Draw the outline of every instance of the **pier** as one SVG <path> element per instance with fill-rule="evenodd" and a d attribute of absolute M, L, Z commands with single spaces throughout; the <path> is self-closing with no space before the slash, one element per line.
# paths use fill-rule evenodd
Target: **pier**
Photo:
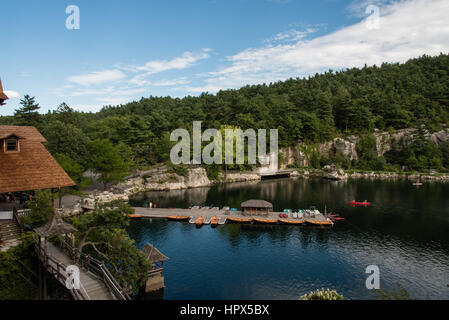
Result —
<path fill-rule="evenodd" d="M 243 219 L 246 220 L 250 219 L 269 220 L 275 220 L 277 224 L 281 218 L 279 216 L 280 212 L 269 212 L 268 214 L 260 215 L 251 215 L 245 214 L 241 211 L 230 211 L 227 207 L 223 208 L 213 207 L 215 208 L 193 206 L 191 209 L 173 208 L 154 208 L 132 207 L 135 211 L 135 215 L 144 218 L 167 219 L 169 216 L 190 217 L 188 221 L 190 224 L 194 224 L 199 217 L 202 216 L 204 220 L 203 224 L 210 224 L 210 221 L 213 216 L 217 216 L 219 225 L 225 224 L 229 218 Z M 327 224 L 332 225 L 322 213 L 318 213 L 313 216 L 302 219 L 294 218 L 289 218 L 290 220 L 301 221 L 308 224 L 327 225 Z"/>

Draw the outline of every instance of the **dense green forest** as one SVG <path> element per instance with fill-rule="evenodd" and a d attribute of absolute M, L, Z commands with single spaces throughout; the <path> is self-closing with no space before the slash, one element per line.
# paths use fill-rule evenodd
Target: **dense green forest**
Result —
<path fill-rule="evenodd" d="M 87 169 L 95 169 L 106 183 L 118 181 L 133 168 L 143 168 L 168 160 L 172 143 L 169 139 L 170 132 L 177 128 L 192 128 L 192 121 L 203 121 L 203 128 L 218 128 L 228 125 L 244 128 L 278 128 L 280 147 L 294 145 L 301 141 L 311 145 L 347 134 L 362 135 L 359 151 L 360 161 L 351 164 L 343 159 L 329 159 L 315 154 L 311 165 L 318 167 L 331 160 L 347 168 L 382 170 L 420 170 L 449 168 L 449 147 L 447 143 L 441 144 L 439 148 L 424 138 L 424 129 L 433 132 L 445 127 L 449 121 L 449 55 L 441 54 L 435 57 L 425 56 L 403 63 L 350 69 L 337 72 L 331 71 L 302 79 L 294 79 L 268 84 L 248 86 L 235 90 L 225 90 L 214 94 L 204 93 L 197 97 L 188 96 L 183 98 L 151 97 L 119 106 L 106 106 L 98 113 L 83 113 L 75 111 L 64 103 L 45 115 L 38 114 L 39 106 L 34 97 L 24 96 L 14 116 L 0 118 L 0 124 L 35 125 L 48 140 L 47 148 L 77 182 L 82 182 L 81 174 Z M 404 149 L 394 149 L 382 158 L 377 158 L 372 151 L 374 127 L 385 132 L 405 128 L 417 128 L 417 142 Z"/>

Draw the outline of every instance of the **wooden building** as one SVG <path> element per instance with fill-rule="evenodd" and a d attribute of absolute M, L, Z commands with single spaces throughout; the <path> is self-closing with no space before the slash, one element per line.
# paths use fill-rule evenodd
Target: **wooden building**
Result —
<path fill-rule="evenodd" d="M 147 293 L 162 289 L 164 288 L 163 262 L 170 259 L 163 254 L 155 247 L 148 242 L 142 249 L 141 251 L 150 262 L 151 262 L 152 266 L 148 274 L 148 277 L 146 283 L 145 289 L 145 293 Z"/>
<path fill-rule="evenodd" d="M 264 200 L 250 200 L 243 202 L 241 205 L 241 210 L 243 214 L 248 215 L 263 215 L 261 216 L 268 215 L 270 211 L 271 213 L 273 210 L 273 206 L 271 203 Z"/>
<path fill-rule="evenodd" d="M 0 126 L 0 194 L 45 189 L 58 189 L 76 185 L 68 175 L 51 155 L 47 150 L 43 144 L 46 140 L 35 127 L 23 126 Z"/>
<path fill-rule="evenodd" d="M 0 126 L 0 246 L 6 247 L 10 244 L 16 242 L 24 228 L 17 209 L 21 207 L 26 199 L 36 190 L 47 189 L 52 189 L 55 193 L 62 188 L 76 185 L 68 175 L 47 150 L 43 144 L 46 140 L 35 127 L 25 126 Z"/>

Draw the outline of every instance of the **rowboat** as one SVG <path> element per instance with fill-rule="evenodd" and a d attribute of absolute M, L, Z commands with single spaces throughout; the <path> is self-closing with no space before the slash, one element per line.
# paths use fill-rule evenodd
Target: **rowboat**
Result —
<path fill-rule="evenodd" d="M 129 214 L 129 216 L 128 214 L 129 218 L 134 219 L 141 219 L 143 216 L 139 214 Z"/>
<path fill-rule="evenodd" d="M 266 219 L 258 218 L 254 218 L 253 221 L 258 223 L 271 224 L 276 224 L 278 220 L 276 219 Z"/>
<path fill-rule="evenodd" d="M 228 216 L 227 221 L 231 222 L 244 223 L 249 223 L 254 219 L 250 218 L 239 218 L 233 217 L 229 217 Z"/>
<path fill-rule="evenodd" d="M 179 216 L 169 215 L 171 216 L 167 216 L 167 218 L 168 220 L 181 221 L 189 220 L 190 218 L 190 216 Z"/>
<path fill-rule="evenodd" d="M 195 222 L 196 225 L 199 226 L 203 225 L 204 221 L 203 217 L 201 216 L 197 218 Z"/>
<path fill-rule="evenodd" d="M 218 220 L 219 220 L 217 216 L 213 216 L 210 221 L 210 224 L 213 226 L 217 226 L 218 224 Z"/>
<path fill-rule="evenodd" d="M 326 221 L 321 220 L 317 220 L 305 219 L 305 222 L 312 225 L 328 226 L 332 226 L 333 224 L 333 222 L 329 219 L 324 220 Z"/>
<path fill-rule="evenodd" d="M 283 219 L 279 219 L 278 221 L 283 224 L 286 224 L 299 225 L 304 223 L 304 220 L 295 220 Z"/>

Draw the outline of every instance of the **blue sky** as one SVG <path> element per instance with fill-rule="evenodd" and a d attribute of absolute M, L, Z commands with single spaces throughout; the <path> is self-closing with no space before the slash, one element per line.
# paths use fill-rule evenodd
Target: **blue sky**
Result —
<path fill-rule="evenodd" d="M 11 99 L 0 110 L 0 115 L 12 115 L 24 93 L 35 96 L 43 112 L 54 109 L 63 102 L 81 111 L 98 111 L 103 105 L 124 103 L 152 95 L 180 97 L 199 94 L 204 91 L 213 93 L 221 89 L 238 88 L 244 85 L 284 80 L 290 77 L 301 77 L 327 70 L 392 62 L 403 62 L 412 57 L 449 51 L 448 0 L 319 0 L 315 1 L 271 0 L 146 1 L 142 0 L 114 1 L 55 0 L 33 1 L 2 1 L 2 16 L 0 23 L 2 42 L 0 57 L 0 74 L 4 88 Z M 68 30 L 65 25 L 68 5 L 77 5 L 80 10 L 80 30 Z M 380 9 L 377 27 L 368 27 L 375 11 L 365 11 L 370 4 Z"/>

